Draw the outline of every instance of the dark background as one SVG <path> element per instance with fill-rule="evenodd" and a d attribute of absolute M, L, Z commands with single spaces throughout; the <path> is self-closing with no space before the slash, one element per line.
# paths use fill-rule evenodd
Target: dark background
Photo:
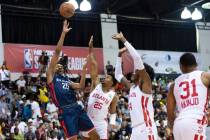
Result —
<path fill-rule="evenodd" d="M 196 34 L 194 21 L 189 20 L 185 21 L 181 21 L 180 16 L 184 6 L 188 6 L 191 11 L 196 7 L 200 7 L 206 1 L 190 0 L 187 1 L 183 0 L 133 0 L 129 1 L 125 0 L 91 0 L 92 10 L 85 13 L 77 10 L 75 15 L 71 20 L 72 31 L 66 36 L 65 45 L 82 46 L 87 46 L 90 35 L 94 34 L 94 45 L 97 47 L 103 47 L 102 42 L 100 17 L 100 13 L 117 14 L 117 19 L 118 31 L 122 31 L 127 38 L 137 49 L 152 50 L 177 51 L 183 51 L 196 52 Z M 59 5 L 64 1 L 61 0 L 0 0 L 2 4 L 2 20 L 3 42 L 18 43 L 43 44 L 56 44 L 59 38 L 61 32 L 63 19 L 59 16 L 58 9 Z M 204 16 L 203 21 L 208 21 L 209 13 L 203 10 Z M 79 4 L 82 0 L 78 0 Z"/>

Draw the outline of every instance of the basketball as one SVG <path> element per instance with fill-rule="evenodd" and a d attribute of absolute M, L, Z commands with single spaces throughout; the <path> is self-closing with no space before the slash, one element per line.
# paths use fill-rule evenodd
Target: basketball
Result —
<path fill-rule="evenodd" d="M 69 18 L 73 16 L 75 12 L 75 8 L 71 3 L 67 2 L 63 2 L 60 6 L 59 11 L 60 11 L 60 15 L 66 18 Z"/>

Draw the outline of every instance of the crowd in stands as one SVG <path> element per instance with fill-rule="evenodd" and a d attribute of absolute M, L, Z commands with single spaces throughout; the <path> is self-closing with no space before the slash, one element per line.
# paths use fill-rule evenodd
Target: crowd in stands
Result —
<path fill-rule="evenodd" d="M 57 140 L 64 139 L 64 132 L 59 122 L 58 111 L 55 105 L 49 95 L 49 91 L 47 86 L 45 77 L 32 77 L 29 73 L 25 72 L 15 81 L 9 81 L 9 84 L 1 81 L 0 92 L 0 139 L 29 140 Z M 153 100 L 155 114 L 154 115 L 158 130 L 158 135 L 162 140 L 166 140 L 169 136 L 169 130 L 167 126 L 166 101 L 167 93 L 172 80 L 166 77 L 158 76 L 153 82 L 153 92 L 154 102 Z M 132 131 L 128 107 L 128 91 L 126 91 L 122 85 L 118 83 L 115 88 L 119 98 L 117 109 L 116 127 L 109 130 L 110 140 L 128 140 Z M 86 86 L 83 91 L 77 91 L 78 103 L 85 109 L 87 105 L 88 94 L 90 91 L 91 84 L 90 83 L 90 79 L 87 79 Z M 77 78 L 72 79 L 77 82 L 78 78 Z"/>

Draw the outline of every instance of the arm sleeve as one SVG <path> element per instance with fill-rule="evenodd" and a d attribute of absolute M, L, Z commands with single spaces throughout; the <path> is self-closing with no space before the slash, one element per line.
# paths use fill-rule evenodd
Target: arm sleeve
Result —
<path fill-rule="evenodd" d="M 121 79 L 124 77 L 122 73 L 122 68 L 121 64 L 122 62 L 122 58 L 121 57 L 117 57 L 117 59 L 115 69 L 115 79 L 119 82 L 121 82 Z"/>
<path fill-rule="evenodd" d="M 134 63 L 134 70 L 138 70 L 136 69 L 140 70 L 143 70 L 144 69 L 144 65 L 140 55 L 138 53 L 131 44 L 130 44 L 127 40 L 124 44 L 128 50 L 130 54 L 133 59 Z"/>

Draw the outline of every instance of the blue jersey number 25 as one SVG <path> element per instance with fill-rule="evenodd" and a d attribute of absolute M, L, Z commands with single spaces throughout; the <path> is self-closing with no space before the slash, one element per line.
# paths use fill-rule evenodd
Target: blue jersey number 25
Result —
<path fill-rule="evenodd" d="M 64 89 L 69 89 L 69 83 L 62 83 L 63 90 Z"/>

